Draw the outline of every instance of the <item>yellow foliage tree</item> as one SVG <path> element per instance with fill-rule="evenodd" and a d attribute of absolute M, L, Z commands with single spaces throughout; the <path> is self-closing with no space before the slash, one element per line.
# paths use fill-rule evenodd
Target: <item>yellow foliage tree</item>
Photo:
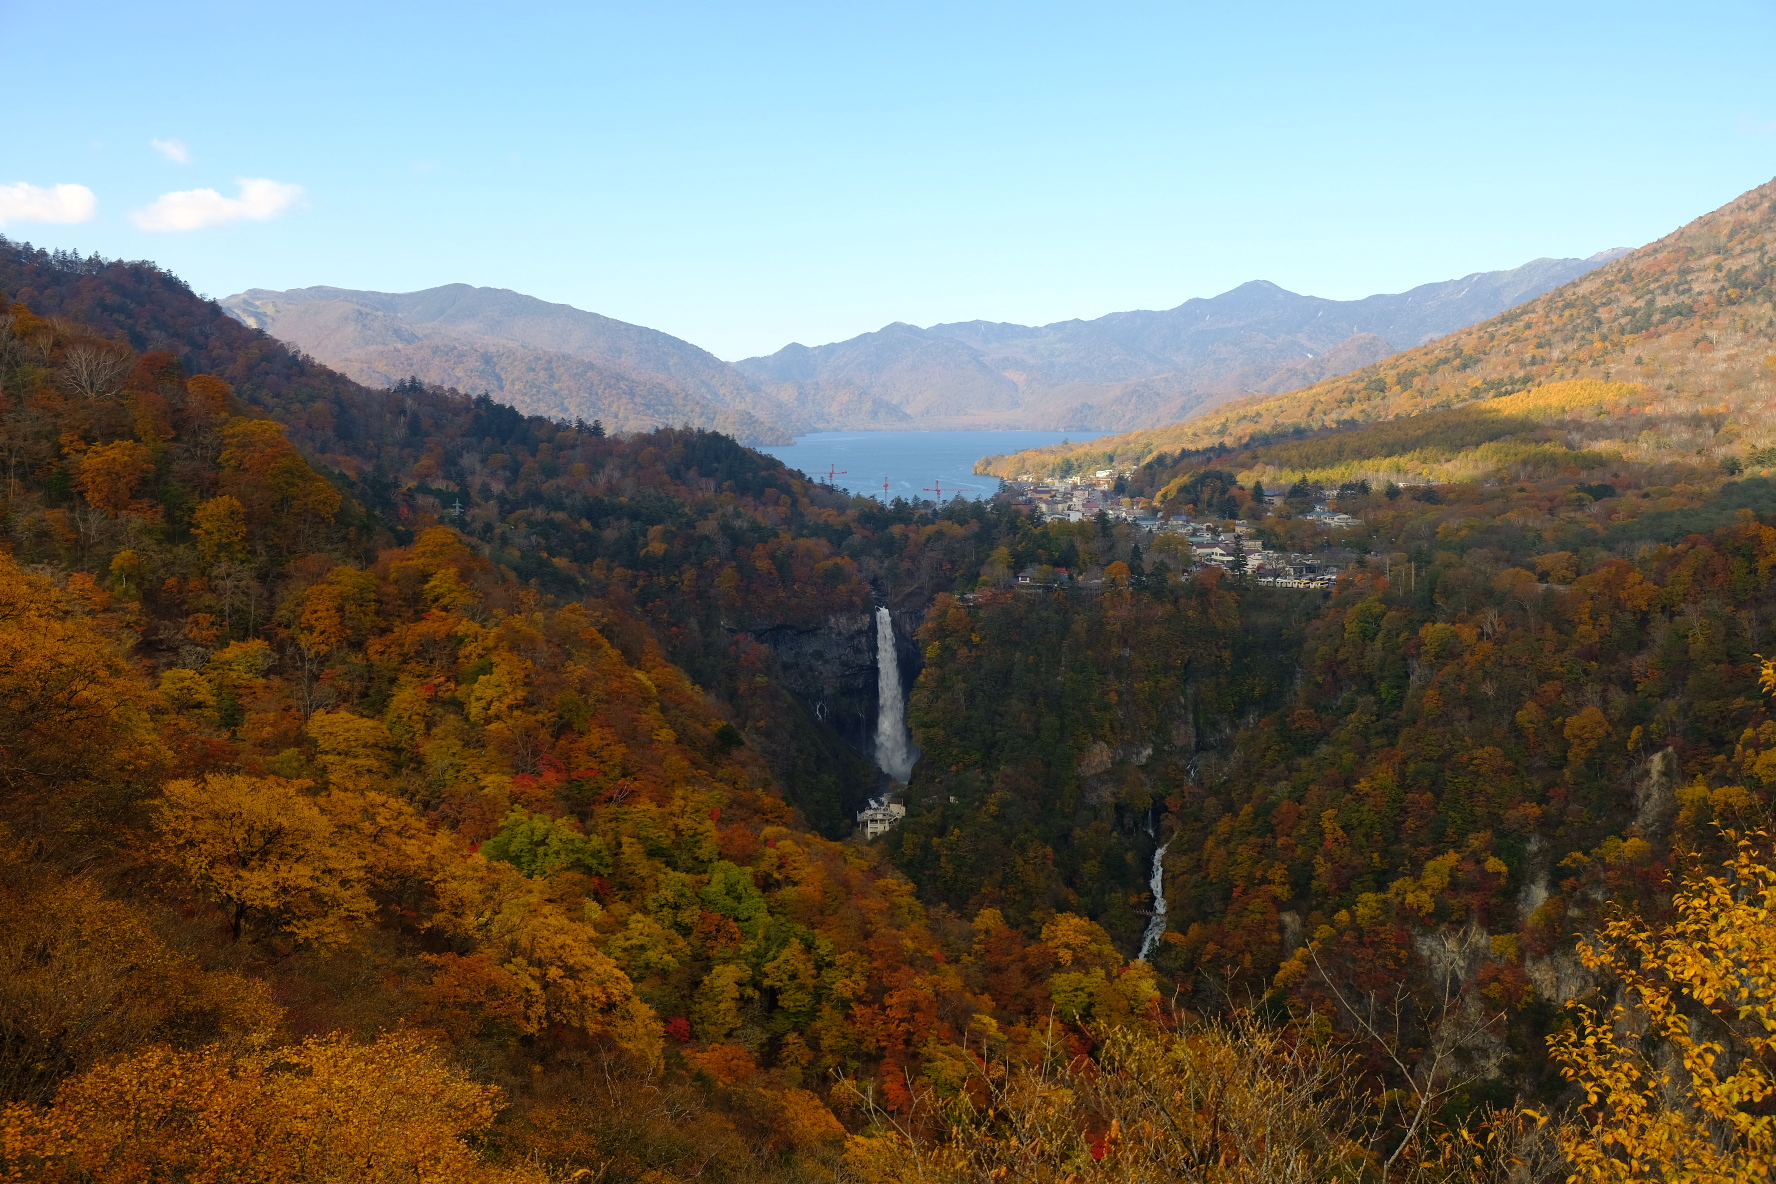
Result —
<path fill-rule="evenodd" d="M 0 832 L 0 899 L 6 900 L 6 922 L 0 925 L 0 1097 L 47 1101 L 62 1075 L 83 1070 L 102 1058 L 153 1041 L 207 1042 L 223 1036 L 245 1037 L 276 1026 L 281 1013 L 263 982 L 224 972 L 205 972 L 187 955 L 168 946 L 138 908 L 107 897 L 89 880 L 66 878 L 6 847 Z"/>
<path fill-rule="evenodd" d="M 607 1032 L 620 1044 L 643 1059 L 656 1060 L 663 1045 L 663 1031 L 655 1013 L 635 993 L 633 984 L 618 964 L 600 950 L 597 933 L 547 897 L 547 886 L 529 878 L 507 863 L 491 862 L 478 854 L 445 863 L 433 881 L 439 908 L 432 924 L 447 933 L 474 942 L 478 952 L 471 960 L 445 954 L 428 958 L 437 969 L 434 992 L 498 1017 L 527 1033 L 537 1033 L 554 1022 L 595 1034 Z"/>
<path fill-rule="evenodd" d="M 162 673 L 158 689 L 159 694 L 168 707 L 180 713 L 206 718 L 214 712 L 218 702 L 215 690 L 208 680 L 198 673 L 189 669 L 174 667 Z"/>
<path fill-rule="evenodd" d="M 499 1090 L 473 1082 L 422 1038 L 401 1032 L 359 1046 L 338 1035 L 311 1039 L 293 1048 L 234 1056 L 216 1048 L 187 1054 L 160 1046 L 89 1072 L 63 1086 L 52 1106 L 10 1105 L 0 1121 L 0 1176 L 59 1184 L 132 1184 L 139 1181 L 254 1181 L 258 1184 L 315 1184 L 324 1180 L 373 1184 L 540 1184 L 547 1178 L 532 1170 L 488 1165 L 466 1141 L 489 1128 L 499 1107 Z"/>
<path fill-rule="evenodd" d="M 706 977 L 696 996 L 692 1009 L 698 1034 L 703 1040 L 713 1042 L 722 1040 L 742 1024 L 742 1004 L 756 994 L 750 987 L 751 971 L 744 964 L 729 963 L 715 966 Z"/>
<path fill-rule="evenodd" d="M 429 882 L 443 862 L 458 853 L 452 837 L 434 832 L 409 802 L 371 788 L 359 791 L 335 789 L 318 799 L 340 842 L 363 861 L 366 879 L 373 885 L 387 888 Z"/>
<path fill-rule="evenodd" d="M 110 794 L 129 787 L 160 765 L 167 755 L 148 720 L 149 691 L 124 660 L 117 644 L 98 629 L 69 595 L 42 576 L 23 572 L 11 558 L 0 554 L 0 783 L 10 791 L 9 813 L 30 807 L 33 826 L 49 820 L 36 809 L 46 803 L 65 809 L 73 800 L 64 787 L 81 782 Z"/>
<path fill-rule="evenodd" d="M 1107 1030 L 1092 1058 L 1076 1056 L 1053 1031 L 1037 1040 L 1026 1057 L 977 1061 L 967 1071 L 969 1088 L 956 1091 L 946 1103 L 924 1098 L 930 1112 L 897 1119 L 881 1108 L 866 1088 L 846 1082 L 853 1099 L 874 1122 L 866 1134 L 849 1138 L 844 1163 L 852 1178 L 872 1184 L 973 1184 L 978 1181 L 1102 1181 L 1106 1184 L 1159 1184 L 1184 1180 L 1206 1184 L 1286 1184 L 1360 1178 L 1364 1157 L 1350 1070 L 1340 1058 L 1245 1019 L 1160 1035 L 1129 1027 Z M 922 1139 L 913 1132 L 931 1119 L 940 1131 L 937 1139 Z"/>
<path fill-rule="evenodd" d="M 298 518 L 331 520 L 344 501 L 336 489 L 309 466 L 286 437 L 282 425 L 273 420 L 234 418 L 222 430 L 223 447 L 220 457 L 225 492 L 238 498 L 251 514 L 285 513 Z"/>
<path fill-rule="evenodd" d="M 239 499 L 226 494 L 201 503 L 195 511 L 193 533 L 198 537 L 204 556 L 211 561 L 228 560 L 237 561 L 246 558 L 247 528 L 245 507 Z"/>
<path fill-rule="evenodd" d="M 305 726 L 305 731 L 318 747 L 318 761 L 326 772 L 329 786 L 336 790 L 363 791 L 377 787 L 385 781 L 389 773 L 392 739 L 385 725 L 377 720 L 357 716 L 343 710 L 314 712 Z"/>
<path fill-rule="evenodd" d="M 1573 1164 L 1575 1181 L 1653 1180 L 1737 1184 L 1769 1180 L 1776 1161 L 1776 1117 L 1769 1112 L 1776 1084 L 1776 872 L 1764 833 L 1742 838 L 1728 833 L 1737 848 L 1721 874 L 1688 876 L 1674 898 L 1675 920 L 1655 928 L 1637 916 L 1619 916 L 1577 949 L 1584 964 L 1621 980 L 1628 997 L 1605 1014 L 1577 1005 L 1577 1025 L 1550 1038 L 1550 1046 L 1566 1077 L 1582 1088 L 1586 1101 L 1582 1114 L 1559 1129 L 1560 1146 Z"/>
<path fill-rule="evenodd" d="M 214 898 L 229 912 L 234 937 L 238 940 L 249 917 L 265 918 L 299 940 L 328 944 L 342 943 L 375 907 L 364 889 L 365 861 L 344 842 L 316 799 L 303 792 L 308 782 L 208 773 L 202 782 L 179 779 L 168 784 L 154 814 L 161 856 L 179 867 L 199 891 Z"/>
<path fill-rule="evenodd" d="M 207 423 L 219 423 L 227 418 L 232 403 L 233 387 L 225 381 L 213 375 L 201 374 L 191 378 L 186 384 L 189 397 L 188 406 L 194 418 Z"/>

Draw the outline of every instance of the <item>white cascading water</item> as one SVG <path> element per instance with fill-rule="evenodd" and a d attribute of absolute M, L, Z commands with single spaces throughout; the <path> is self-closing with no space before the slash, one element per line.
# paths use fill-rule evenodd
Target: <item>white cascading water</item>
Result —
<path fill-rule="evenodd" d="M 1158 848 L 1153 859 L 1150 887 L 1153 898 L 1153 913 L 1144 933 L 1138 958 L 1146 961 L 1167 930 L 1167 904 L 1164 894 L 1164 878 L 1163 859 L 1169 846 L 1169 841 Z"/>
<path fill-rule="evenodd" d="M 905 782 L 909 779 L 914 762 L 905 718 L 892 618 L 886 607 L 876 609 L 879 707 L 875 741 L 876 764 L 897 781 Z"/>

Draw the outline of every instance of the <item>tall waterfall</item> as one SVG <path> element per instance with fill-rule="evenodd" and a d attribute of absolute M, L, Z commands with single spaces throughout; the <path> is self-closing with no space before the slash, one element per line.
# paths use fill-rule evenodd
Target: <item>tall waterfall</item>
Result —
<path fill-rule="evenodd" d="M 1138 958 L 1146 961 L 1167 930 L 1167 903 L 1164 894 L 1164 878 L 1163 859 L 1169 846 L 1169 841 L 1158 848 L 1153 859 L 1150 886 L 1153 898 L 1153 913 L 1144 933 Z"/>
<path fill-rule="evenodd" d="M 876 609 L 879 708 L 875 742 L 876 764 L 897 781 L 905 782 L 909 779 L 915 759 L 906 725 L 896 646 L 891 615 L 886 607 Z"/>

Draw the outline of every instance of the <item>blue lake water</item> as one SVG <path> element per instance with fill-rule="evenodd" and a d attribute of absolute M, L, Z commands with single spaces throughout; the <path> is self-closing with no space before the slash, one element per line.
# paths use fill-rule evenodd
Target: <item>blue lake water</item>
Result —
<path fill-rule="evenodd" d="M 939 486 L 946 501 L 958 494 L 971 500 L 990 496 L 1000 488 L 999 479 L 975 474 L 972 466 L 982 457 L 1068 441 L 1079 443 L 1097 438 L 1104 433 L 1021 430 L 907 431 L 820 432 L 798 438 L 794 445 L 762 447 L 758 449 L 823 482 L 832 468 L 838 470 L 831 483 L 841 489 L 883 499 L 934 499 Z"/>

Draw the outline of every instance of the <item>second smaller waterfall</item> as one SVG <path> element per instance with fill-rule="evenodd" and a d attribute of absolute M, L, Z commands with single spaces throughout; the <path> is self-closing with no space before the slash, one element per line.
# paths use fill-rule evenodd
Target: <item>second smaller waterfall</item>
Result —
<path fill-rule="evenodd" d="M 1167 903 L 1164 893 L 1164 878 L 1163 859 L 1170 844 L 1170 840 L 1157 849 L 1153 859 L 1150 886 L 1153 898 L 1153 914 L 1144 932 L 1138 958 L 1146 961 L 1167 931 Z"/>
<path fill-rule="evenodd" d="M 879 709 L 875 739 L 876 764 L 897 781 L 905 782 L 909 779 L 915 759 L 905 721 L 905 708 L 898 667 L 897 647 L 890 612 L 885 606 L 876 610 Z"/>

